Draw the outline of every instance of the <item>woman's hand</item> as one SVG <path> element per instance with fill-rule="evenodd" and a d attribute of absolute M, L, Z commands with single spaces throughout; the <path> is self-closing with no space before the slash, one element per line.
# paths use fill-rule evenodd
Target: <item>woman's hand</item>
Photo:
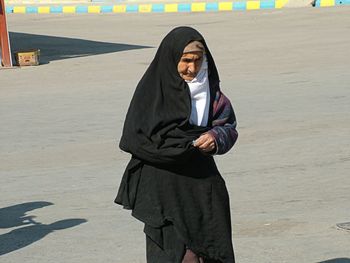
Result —
<path fill-rule="evenodd" d="M 200 148 L 199 149 L 199 150 L 204 152 L 207 153 L 212 151 L 216 148 L 215 139 L 212 135 L 208 133 L 203 133 L 194 143 L 194 147 Z"/>

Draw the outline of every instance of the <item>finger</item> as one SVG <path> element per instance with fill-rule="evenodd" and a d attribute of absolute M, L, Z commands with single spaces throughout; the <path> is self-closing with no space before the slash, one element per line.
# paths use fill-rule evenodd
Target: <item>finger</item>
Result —
<path fill-rule="evenodd" d="M 198 148 L 202 151 L 205 152 L 210 152 L 214 150 L 215 148 L 215 143 L 210 143 L 207 147 L 202 148 Z"/>
<path fill-rule="evenodd" d="M 212 136 L 208 135 L 210 136 L 206 136 L 204 142 L 202 143 L 200 147 L 206 148 L 207 147 L 211 144 L 214 143 L 214 138 L 213 140 Z"/>
<path fill-rule="evenodd" d="M 205 149 L 208 148 L 211 142 L 210 140 L 208 140 L 204 141 L 200 146 L 197 146 L 201 149 Z"/>
<path fill-rule="evenodd" d="M 215 146 L 215 143 L 210 143 L 208 144 L 204 147 L 199 148 L 199 150 L 206 152 L 210 152 L 210 151 L 214 150 Z"/>
<path fill-rule="evenodd" d="M 204 136 L 203 135 L 201 136 L 196 140 L 195 141 L 194 146 L 197 147 L 201 146 L 206 140 Z"/>

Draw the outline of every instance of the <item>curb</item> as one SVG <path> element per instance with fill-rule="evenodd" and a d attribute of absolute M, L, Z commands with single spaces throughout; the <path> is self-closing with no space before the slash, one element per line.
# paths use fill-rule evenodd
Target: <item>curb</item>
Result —
<path fill-rule="evenodd" d="M 350 0 L 317 0 L 314 2 L 314 6 L 317 7 L 328 7 L 342 5 L 350 5 Z"/>
<path fill-rule="evenodd" d="M 27 14 L 58 14 L 63 13 L 68 14 L 101 13 L 161 13 L 207 12 L 254 10 L 263 9 L 279 9 L 285 6 L 288 0 L 265 0 L 255 1 L 234 2 L 206 2 L 184 3 L 153 4 L 129 4 L 107 5 L 56 5 L 34 6 L 6 6 L 6 13 Z"/>

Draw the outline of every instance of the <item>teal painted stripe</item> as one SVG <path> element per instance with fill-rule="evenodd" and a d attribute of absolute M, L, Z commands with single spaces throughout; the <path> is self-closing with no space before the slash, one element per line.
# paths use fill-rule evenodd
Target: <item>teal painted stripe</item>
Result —
<path fill-rule="evenodd" d="M 6 8 L 5 9 L 7 14 L 12 13 L 13 13 L 13 7 L 11 6 L 6 6 Z"/>
<path fill-rule="evenodd" d="M 152 4 L 152 12 L 164 12 L 165 8 L 165 5 L 163 4 Z"/>
<path fill-rule="evenodd" d="M 263 9 L 268 9 L 275 8 L 275 1 L 261 1 L 260 4 L 260 8 Z"/>
<path fill-rule="evenodd" d="M 30 6 L 26 7 L 26 13 L 30 14 L 37 13 L 38 13 L 38 8 L 33 6 Z"/>
<path fill-rule="evenodd" d="M 112 13 L 113 11 L 113 6 L 101 6 L 101 13 Z"/>
<path fill-rule="evenodd" d="M 206 11 L 216 11 L 220 10 L 218 8 L 218 3 L 216 2 L 212 2 L 214 3 L 206 3 Z"/>
<path fill-rule="evenodd" d="M 76 13 L 88 13 L 88 7 L 86 6 L 77 6 L 76 9 Z"/>
<path fill-rule="evenodd" d="M 61 6 L 51 6 L 50 9 L 50 13 L 62 13 L 63 11 L 63 7 Z"/>
<path fill-rule="evenodd" d="M 178 4 L 178 12 L 191 12 L 191 4 Z"/>
<path fill-rule="evenodd" d="M 126 8 L 126 12 L 138 12 L 138 5 L 127 5 Z"/>
<path fill-rule="evenodd" d="M 236 10 L 246 10 L 246 2 L 233 2 L 233 9 Z"/>
<path fill-rule="evenodd" d="M 350 0 L 336 0 L 336 5 L 350 5 Z"/>

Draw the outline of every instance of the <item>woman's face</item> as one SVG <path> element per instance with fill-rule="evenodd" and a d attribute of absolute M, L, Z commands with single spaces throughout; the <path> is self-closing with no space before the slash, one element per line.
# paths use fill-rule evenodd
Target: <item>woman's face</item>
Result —
<path fill-rule="evenodd" d="M 184 53 L 181 58 L 178 64 L 178 71 L 181 77 L 185 80 L 189 81 L 193 80 L 199 71 L 201 67 L 203 59 L 203 52 L 199 51 L 193 51 L 195 52 Z"/>

